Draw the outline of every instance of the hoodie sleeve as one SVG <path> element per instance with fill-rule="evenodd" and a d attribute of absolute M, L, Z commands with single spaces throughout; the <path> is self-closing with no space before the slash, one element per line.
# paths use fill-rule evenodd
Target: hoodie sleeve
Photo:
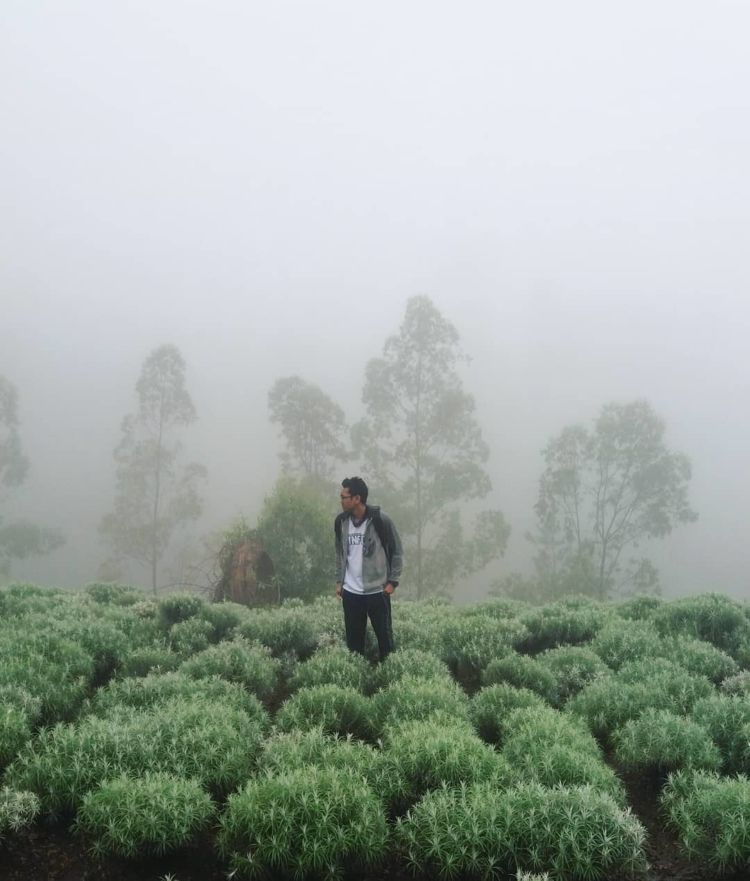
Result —
<path fill-rule="evenodd" d="M 381 518 L 387 543 L 386 554 L 389 564 L 389 568 L 387 580 L 400 581 L 403 568 L 404 557 L 401 540 L 393 522 L 387 515 L 381 512 Z"/>

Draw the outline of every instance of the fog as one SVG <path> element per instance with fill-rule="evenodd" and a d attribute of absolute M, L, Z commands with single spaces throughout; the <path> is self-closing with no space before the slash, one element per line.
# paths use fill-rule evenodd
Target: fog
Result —
<path fill-rule="evenodd" d="M 67 2 L 6 2 L 0 34 L 0 370 L 19 390 L 22 446 L 32 462 L 29 477 L 4 503 L 4 512 L 65 529 L 67 544 L 48 557 L 13 563 L 12 577 L 72 587 L 91 581 L 107 553 L 96 536 L 99 520 L 113 505 L 115 447 L 122 417 L 135 406 L 134 386 L 144 358 L 159 344 L 175 343 L 187 361 L 187 384 L 200 418 L 187 435 L 190 453 L 209 468 L 205 513 L 192 536 L 227 526 L 240 512 L 253 519 L 278 474 L 278 439 L 268 419 L 267 392 L 276 377 L 299 373 L 344 406 L 351 423 L 360 416 L 364 367 L 400 325 L 408 297 L 425 293 L 457 329 L 470 360 L 461 369 L 491 451 L 489 505 L 502 509 L 513 529 L 507 553 L 494 572 L 530 571 L 531 549 L 523 534 L 531 528 L 544 444 L 566 424 L 593 419 L 605 402 L 646 398 L 667 424 L 666 443 L 693 461 L 690 502 L 701 518 L 650 547 L 667 595 L 712 590 L 748 596 L 747 500 L 750 496 L 749 324 L 750 118 L 747 4 L 734 2 L 411 3 Z M 487 579 L 471 584 L 471 596 L 481 596 Z"/>

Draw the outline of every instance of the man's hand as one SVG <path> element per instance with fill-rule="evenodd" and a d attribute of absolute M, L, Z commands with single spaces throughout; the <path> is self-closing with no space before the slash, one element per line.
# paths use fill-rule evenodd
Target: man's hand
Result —
<path fill-rule="evenodd" d="M 342 587 L 341 583 L 336 583 L 335 588 L 336 595 L 337 599 L 341 600 L 341 595 Z"/>
<path fill-rule="evenodd" d="M 389 582 L 385 585 L 384 589 L 384 593 L 389 596 L 393 593 L 395 589 L 392 584 Z"/>

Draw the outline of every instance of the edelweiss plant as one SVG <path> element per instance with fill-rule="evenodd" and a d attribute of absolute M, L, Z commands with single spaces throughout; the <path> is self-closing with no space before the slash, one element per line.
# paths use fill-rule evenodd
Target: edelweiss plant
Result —
<path fill-rule="evenodd" d="M 388 851 L 388 828 L 381 803 L 363 778 L 347 769 L 319 768 L 309 766 L 284 774 L 252 780 L 240 791 L 229 796 L 218 839 L 219 849 L 238 878 L 266 878 L 270 877 L 319 878 L 329 881 L 338 881 L 343 878 L 345 870 L 353 875 L 366 869 L 372 872 L 385 861 Z"/>
<path fill-rule="evenodd" d="M 318 725 L 328 734 L 352 735 L 363 740 L 373 739 L 372 709 L 369 700 L 353 688 L 346 688 L 335 685 L 319 685 L 311 687 L 302 688 L 284 702 L 274 718 L 275 725 L 280 731 L 305 730 Z"/>
<path fill-rule="evenodd" d="M 107 781 L 84 796 L 75 824 L 76 831 L 91 841 L 91 851 L 98 859 L 111 855 L 128 858 L 159 855 L 178 850 L 188 845 L 209 827 L 215 814 L 215 804 L 196 780 L 186 780 L 166 773 L 147 773 L 142 777 L 133 779 L 126 776 Z"/>
<path fill-rule="evenodd" d="M 668 711 L 649 708 L 638 718 L 630 720 L 612 735 L 616 759 L 622 766 L 643 772 L 665 776 L 671 771 L 682 769 L 695 769 L 718 770 L 721 765 L 721 755 L 706 729 L 695 721 Z"/>
<path fill-rule="evenodd" d="M 387 735 L 389 728 L 407 721 L 422 720 L 438 715 L 463 721 L 468 721 L 469 700 L 466 695 L 455 682 L 438 679 L 417 679 L 409 676 L 405 676 L 374 695 L 371 699 L 373 726 L 378 735 Z"/>
<path fill-rule="evenodd" d="M 519 689 L 507 684 L 497 684 L 483 688 L 472 697 L 469 707 L 469 717 L 476 731 L 483 740 L 491 744 L 501 744 L 505 734 L 508 716 L 514 709 L 541 707 L 546 707 L 545 701 L 538 695 L 526 689 Z"/>
<path fill-rule="evenodd" d="M 536 656 L 537 662 L 552 673 L 555 681 L 553 703 L 557 706 L 563 706 L 589 683 L 611 672 L 604 662 L 590 648 L 575 646 L 561 646 L 547 650 Z"/>
<path fill-rule="evenodd" d="M 5 786 L 0 789 L 0 844 L 10 834 L 16 833 L 28 826 L 33 822 L 39 812 L 40 807 L 39 800 L 36 795 L 30 792 L 20 791 Z"/>
<path fill-rule="evenodd" d="M 342 645 L 335 645 L 324 648 L 320 648 L 306 661 L 296 666 L 288 682 L 290 693 L 302 688 L 330 684 L 353 689 L 364 694 L 369 690 L 370 666 L 362 655 L 351 652 Z"/>
<path fill-rule="evenodd" d="M 747 866 L 750 861 L 750 837 L 747 830 L 750 825 L 750 781 L 744 774 L 728 779 L 714 773 L 702 771 L 678 771 L 670 776 L 661 796 L 661 804 L 673 829 L 677 832 L 682 847 L 689 858 L 706 863 L 719 872 L 725 872 Z"/>
<path fill-rule="evenodd" d="M 387 656 L 385 661 L 377 665 L 372 671 L 370 679 L 370 687 L 373 692 L 384 689 L 404 678 L 431 680 L 451 681 L 450 671 L 446 663 L 431 652 L 413 648 L 398 649 Z"/>
<path fill-rule="evenodd" d="M 180 672 L 196 679 L 218 676 L 243 686 L 262 700 L 267 701 L 276 689 L 280 674 L 280 662 L 272 657 L 269 648 L 258 643 L 251 643 L 240 637 L 210 647 L 196 654 L 181 665 Z"/>
<path fill-rule="evenodd" d="M 538 694 L 546 701 L 554 702 L 556 694 L 556 681 L 554 675 L 546 668 L 531 657 L 513 652 L 504 657 L 491 661 L 482 673 L 481 680 L 483 686 L 504 683 L 520 688 L 525 688 Z"/>
<path fill-rule="evenodd" d="M 494 881 L 503 873 L 512 874 L 521 862 L 529 872 L 551 871 L 553 877 L 599 881 L 618 875 L 628 876 L 646 869 L 644 849 L 645 830 L 628 810 L 622 810 L 608 794 L 597 792 L 591 787 L 561 787 L 547 788 L 537 784 L 526 784 L 503 790 L 487 785 L 476 785 L 454 790 L 443 789 L 429 793 L 404 817 L 397 821 L 395 836 L 401 858 L 415 875 L 424 878 L 460 879 L 469 877 L 486 881 Z"/>

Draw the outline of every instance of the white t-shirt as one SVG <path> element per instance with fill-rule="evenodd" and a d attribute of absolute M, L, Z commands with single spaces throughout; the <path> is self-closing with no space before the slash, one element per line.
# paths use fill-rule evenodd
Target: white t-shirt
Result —
<path fill-rule="evenodd" d="M 368 519 L 364 519 L 358 527 L 354 525 L 354 521 L 350 518 L 349 525 L 346 569 L 343 588 L 353 593 L 361 594 L 365 593 L 362 576 L 363 558 L 363 541 Z"/>

